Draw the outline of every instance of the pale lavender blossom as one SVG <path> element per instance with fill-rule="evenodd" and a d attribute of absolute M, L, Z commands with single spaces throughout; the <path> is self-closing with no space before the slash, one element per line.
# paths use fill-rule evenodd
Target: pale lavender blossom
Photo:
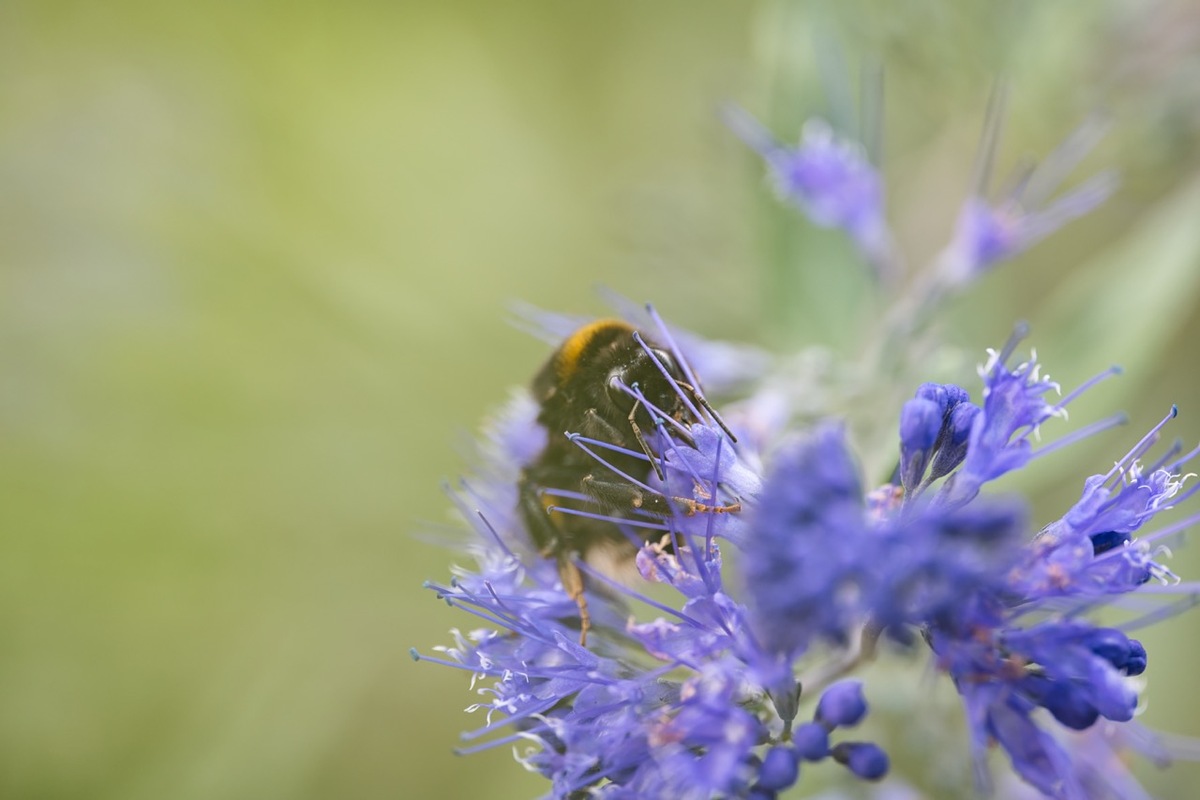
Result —
<path fill-rule="evenodd" d="M 938 265 L 941 280 L 948 286 L 963 286 L 1000 262 L 1014 257 L 1073 220 L 1088 214 L 1112 195 L 1117 183 L 1114 173 L 1107 171 L 1096 174 L 1074 188 L 1052 199 L 1053 195 L 1067 176 L 1094 147 L 1104 133 L 1105 125 L 1097 118 L 1084 123 L 1040 164 L 1028 167 L 1012 179 L 1010 187 L 993 200 L 987 198 L 991 165 L 995 157 L 1003 115 L 1002 89 L 994 95 L 988 115 L 973 192 L 962 205 L 951 242 L 941 254 Z"/>
<path fill-rule="evenodd" d="M 882 272 L 890 267 L 892 239 L 886 220 L 882 177 L 871 163 L 862 145 L 839 135 L 823 119 L 811 118 L 803 126 L 799 142 L 795 146 L 784 145 L 746 111 L 732 106 L 725 109 L 724 118 L 732 131 L 763 158 L 772 184 L 780 197 L 797 207 L 817 226 L 844 230 L 868 263 Z"/>

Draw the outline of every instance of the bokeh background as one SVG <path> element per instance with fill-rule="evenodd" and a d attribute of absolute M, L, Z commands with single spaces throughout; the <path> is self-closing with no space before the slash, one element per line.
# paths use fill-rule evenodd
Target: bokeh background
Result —
<path fill-rule="evenodd" d="M 1007 3 L 535 2 L 49 3 L 2 0 L 0 33 L 0 796 L 19 798 L 524 798 L 543 790 L 501 750 L 460 760 L 452 755 L 470 698 L 465 676 L 408 659 L 410 645 L 427 651 L 463 621 L 421 588 L 422 579 L 443 579 L 457 555 L 420 536 L 452 520 L 438 483 L 467 469 L 460 447 L 484 415 L 537 368 L 547 347 L 507 323 L 513 299 L 582 315 L 604 312 L 596 284 L 657 304 L 677 325 L 781 349 L 812 341 L 852 353 L 863 325 L 864 280 L 844 242 L 774 204 L 753 161 L 715 119 L 719 103 L 737 99 L 790 137 L 809 113 L 838 115 L 838 49 L 852 87 L 861 64 L 879 62 L 886 70 L 886 164 L 893 221 L 914 264 L 938 251 L 966 189 L 989 87 L 1000 72 L 1013 87 L 999 171 L 1048 150 L 1092 110 L 1108 111 L 1115 129 L 1080 172 L 1118 166 L 1125 186 L 1104 208 L 989 277 L 950 309 L 945 337 L 971 354 L 1002 341 L 1015 318 L 1031 320 L 1040 354 L 1066 386 L 1117 361 L 1127 369 L 1075 412 L 1085 421 L 1124 406 L 1136 424 L 1041 465 L 1040 501 L 1050 510 L 1070 501 L 1083 470 L 1099 471 L 1177 401 L 1177 435 L 1199 440 L 1200 154 L 1200 10 L 1189 0 Z M 1163 729 L 1200 736 L 1194 675 L 1200 615 L 1145 633 L 1151 656 L 1146 721 Z M 1160 796 L 1185 796 L 1198 771 L 1143 774 Z M 1182 575 L 1200 576 L 1198 553 L 1182 547 L 1172 563 Z"/>

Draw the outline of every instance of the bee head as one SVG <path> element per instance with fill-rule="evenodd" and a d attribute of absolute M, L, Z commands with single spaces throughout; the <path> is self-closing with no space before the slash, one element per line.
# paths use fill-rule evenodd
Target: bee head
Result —
<path fill-rule="evenodd" d="M 675 358 L 666 350 L 652 346 L 643 349 L 639 345 L 627 361 L 610 369 L 607 376 L 605 387 L 608 398 L 618 410 L 627 415 L 634 409 L 640 395 L 644 400 L 636 415 L 640 424 L 653 424 L 652 415 L 659 413 L 687 422 L 682 417 L 686 412 L 677 384 L 685 380 Z M 646 408 L 647 402 L 654 409 Z"/>

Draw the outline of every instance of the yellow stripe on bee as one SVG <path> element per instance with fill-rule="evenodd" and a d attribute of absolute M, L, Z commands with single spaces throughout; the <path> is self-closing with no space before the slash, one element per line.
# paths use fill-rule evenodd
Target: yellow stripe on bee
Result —
<path fill-rule="evenodd" d="M 584 325 L 568 337 L 560 347 L 556 363 L 556 369 L 560 382 L 568 380 L 578 369 L 583 355 L 588 346 L 597 336 L 606 331 L 617 330 L 624 332 L 633 332 L 633 327 L 624 321 L 612 319 L 602 319 Z"/>

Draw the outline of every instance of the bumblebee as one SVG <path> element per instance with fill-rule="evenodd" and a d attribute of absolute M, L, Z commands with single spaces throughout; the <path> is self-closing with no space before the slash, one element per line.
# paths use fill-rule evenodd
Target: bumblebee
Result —
<path fill-rule="evenodd" d="M 739 511 L 740 505 L 705 505 L 689 499 L 649 492 L 629 479 L 645 484 L 653 471 L 662 480 L 661 457 L 646 440 L 659 423 L 669 425 L 673 437 L 690 444 L 687 428 L 700 421 L 698 414 L 707 414 L 736 440 L 697 389 L 686 381 L 685 372 L 670 351 L 648 339 L 624 321 L 605 319 L 586 324 L 567 337 L 535 376 L 531 389 L 540 410 L 537 420 L 550 434 L 543 452 L 523 469 L 519 485 L 519 511 L 541 556 L 556 559 L 563 587 L 579 608 L 580 643 L 585 645 L 591 622 L 577 559 L 605 550 L 620 560 L 633 558 L 638 544 L 627 531 L 642 529 L 619 524 L 621 519 L 659 521 L 672 515 Z M 602 443 L 590 453 L 576 443 L 579 436 Z"/>

